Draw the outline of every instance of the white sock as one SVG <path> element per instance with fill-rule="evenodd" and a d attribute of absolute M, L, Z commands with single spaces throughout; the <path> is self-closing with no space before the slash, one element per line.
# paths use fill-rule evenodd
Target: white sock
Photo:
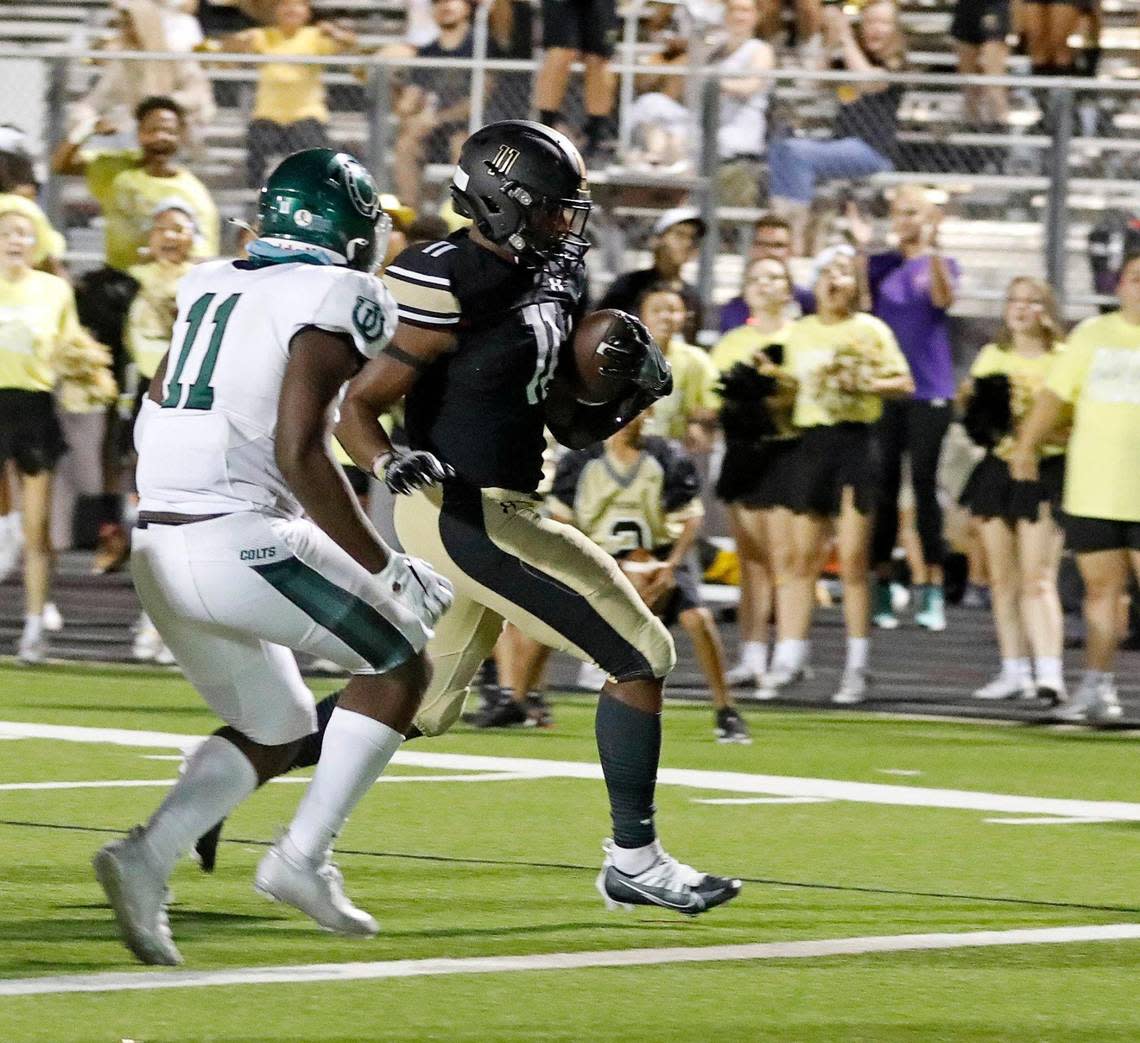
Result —
<path fill-rule="evenodd" d="M 755 673 L 760 674 L 767 672 L 768 664 L 768 650 L 766 642 L 756 641 L 746 641 L 741 644 L 740 659 L 741 663 L 751 668 Z"/>
<path fill-rule="evenodd" d="M 43 630 L 43 618 L 42 614 L 29 614 L 25 616 L 23 634 L 24 639 L 30 641 L 37 641 L 42 636 Z"/>
<path fill-rule="evenodd" d="M 1062 658 L 1058 656 L 1040 656 L 1035 661 L 1035 671 L 1038 684 L 1050 686 L 1060 684 L 1063 679 Z"/>
<path fill-rule="evenodd" d="M 870 640 L 869 638 L 847 638 L 846 670 L 865 670 L 867 666 Z"/>
<path fill-rule="evenodd" d="M 786 639 L 777 643 L 774 667 L 777 661 L 782 668 L 793 672 L 803 668 L 807 662 L 811 643 L 805 639 Z"/>
<path fill-rule="evenodd" d="M 1005 678 L 1019 683 L 1029 680 L 1032 676 L 1030 660 L 1026 657 L 1015 657 L 1002 660 L 1002 671 Z"/>
<path fill-rule="evenodd" d="M 351 811 L 380 775 L 405 738 L 389 726 L 364 715 L 338 707 L 333 711 L 323 742 L 321 756 L 312 780 L 286 833 L 293 846 L 303 857 L 315 862 L 322 860 Z"/>
<path fill-rule="evenodd" d="M 233 809 L 256 790 L 258 783 L 256 772 L 247 758 L 234 744 L 215 734 L 207 738 L 186 763 L 183 773 L 145 827 L 144 835 L 157 865 L 168 875 L 178 860 L 200 836 L 229 815 Z"/>
<path fill-rule="evenodd" d="M 611 859 L 614 866 L 621 872 L 627 875 L 635 876 L 643 872 L 656 862 L 661 854 L 660 840 L 655 840 L 651 843 L 639 848 L 625 848 L 615 845 L 612 850 Z"/>
<path fill-rule="evenodd" d="M 1083 683 L 1095 685 L 1112 685 L 1114 682 L 1114 674 L 1111 672 L 1104 672 L 1089 668 L 1085 670 L 1083 676 Z"/>

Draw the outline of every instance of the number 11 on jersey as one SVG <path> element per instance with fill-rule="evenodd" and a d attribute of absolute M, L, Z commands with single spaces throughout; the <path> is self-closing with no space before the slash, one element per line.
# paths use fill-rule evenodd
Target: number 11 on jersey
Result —
<path fill-rule="evenodd" d="M 183 385 L 180 381 L 202 325 L 214 302 L 217 295 L 211 292 L 203 295 L 194 302 L 187 314 L 187 330 L 172 374 L 169 379 L 167 393 L 161 404 L 162 408 L 183 408 L 209 411 L 213 404 L 214 392 L 211 382 L 227 324 L 241 294 L 234 294 L 226 298 L 214 311 L 212 322 L 214 329 L 198 370 L 198 374 L 190 388 L 184 404 L 182 400 Z"/>

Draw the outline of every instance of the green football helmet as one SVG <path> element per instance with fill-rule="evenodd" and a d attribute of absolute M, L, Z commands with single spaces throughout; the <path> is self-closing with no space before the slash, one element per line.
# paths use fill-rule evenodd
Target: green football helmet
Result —
<path fill-rule="evenodd" d="M 326 148 L 313 148 L 294 153 L 283 160 L 270 175 L 260 192 L 259 203 L 260 236 L 287 240 L 323 247 L 344 257 L 348 267 L 369 272 L 384 254 L 392 220 L 381 210 L 379 191 L 369 171 L 351 155 Z"/>

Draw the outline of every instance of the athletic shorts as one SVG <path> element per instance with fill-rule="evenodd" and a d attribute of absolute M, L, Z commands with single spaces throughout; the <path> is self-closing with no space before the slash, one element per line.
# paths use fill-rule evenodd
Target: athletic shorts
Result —
<path fill-rule="evenodd" d="M 958 0 L 954 11 L 950 32 L 953 39 L 976 47 L 988 42 L 1003 42 L 1011 30 L 1010 0 Z"/>
<path fill-rule="evenodd" d="M 794 460 L 788 506 L 796 513 L 835 517 L 840 513 L 844 488 L 853 489 L 856 509 L 863 514 L 872 514 L 877 506 L 881 474 L 878 441 L 872 425 L 854 422 L 845 422 L 827 426 L 810 427 L 803 432 Z"/>
<path fill-rule="evenodd" d="M 478 489 L 457 481 L 396 498 L 394 517 L 396 531 L 406 552 L 425 559 L 455 586 L 455 600 L 427 646 L 434 674 L 414 724 L 426 735 L 442 734 L 458 719 L 473 675 L 494 647 L 505 620 L 544 645 L 594 663 L 618 681 L 663 678 L 675 664 L 675 651 L 667 628 L 646 607 L 614 559 L 575 528 L 540 516 L 538 498 L 504 489 Z"/>
<path fill-rule="evenodd" d="M 291 649 L 331 660 L 350 673 L 372 675 L 390 671 L 423 650 L 431 633 L 407 608 L 395 602 L 375 578 L 310 521 L 273 518 L 253 512 L 242 512 L 179 526 L 140 521 L 132 538 L 131 569 L 142 605 L 176 659 L 185 676 L 222 720 L 260 744 L 277 745 L 303 738 L 316 729 L 312 695 L 303 682 Z"/>
<path fill-rule="evenodd" d="M 615 0 L 542 0 L 543 49 L 562 48 L 607 58 L 612 57 L 619 31 Z"/>
<path fill-rule="evenodd" d="M 68 448 L 55 409 L 53 398 L 49 392 L 4 388 L 0 390 L 0 466 L 10 459 L 22 473 L 30 476 L 53 470 Z"/>
<path fill-rule="evenodd" d="M 1076 554 L 1118 550 L 1140 551 L 1140 521 L 1125 521 L 1094 518 L 1065 514 L 1062 520 L 1068 548 Z"/>

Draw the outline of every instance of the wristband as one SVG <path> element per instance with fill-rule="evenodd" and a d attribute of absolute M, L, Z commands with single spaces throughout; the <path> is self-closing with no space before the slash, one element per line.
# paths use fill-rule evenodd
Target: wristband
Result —
<path fill-rule="evenodd" d="M 396 455 L 395 450 L 389 450 L 379 454 L 374 458 L 370 469 L 373 476 L 380 481 L 384 481 L 386 469 Z"/>

